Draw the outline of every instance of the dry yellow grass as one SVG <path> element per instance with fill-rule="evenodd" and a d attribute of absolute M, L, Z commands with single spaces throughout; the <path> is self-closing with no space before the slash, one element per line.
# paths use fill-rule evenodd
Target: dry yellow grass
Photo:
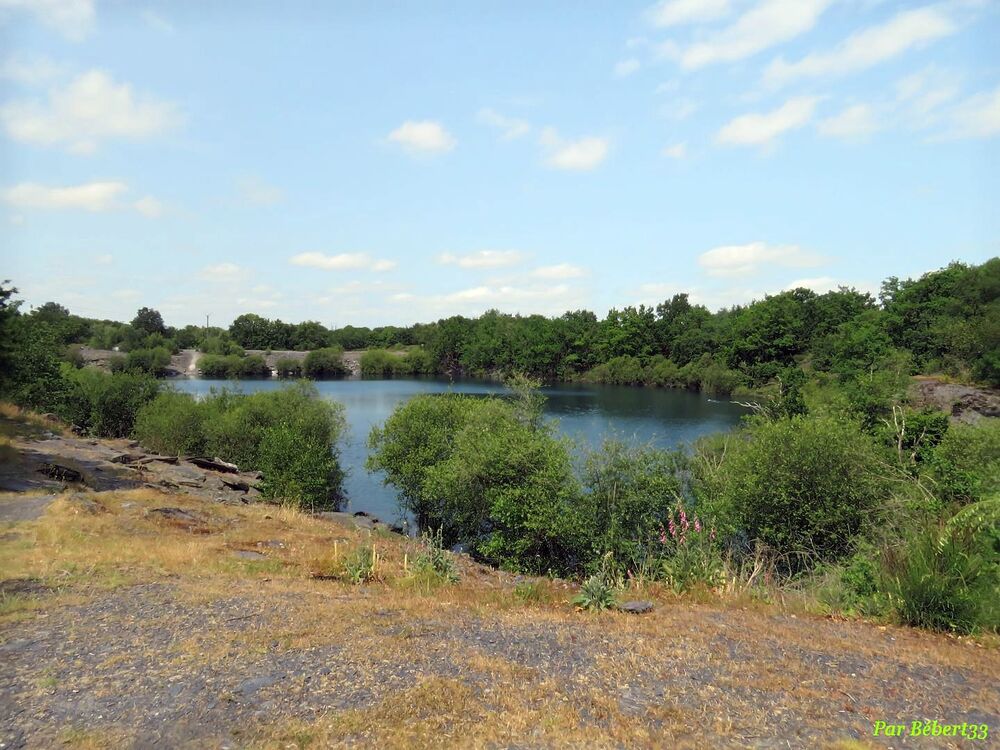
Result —
<path fill-rule="evenodd" d="M 39 664 L 27 683 L 31 700 L 42 701 L 66 687 L 94 696 L 133 689 L 136 659 L 145 663 L 139 674 L 169 682 L 222 672 L 240 674 L 252 664 L 307 664 L 286 678 L 268 700 L 291 696 L 265 720 L 240 718 L 234 728 L 194 727 L 193 746 L 231 731 L 243 746 L 266 748 L 387 747 L 745 747 L 757 738 L 789 736 L 792 744 L 852 750 L 876 745 L 843 743 L 846 726 L 858 732 L 877 719 L 895 719 L 878 706 L 894 690 L 911 702 L 941 700 L 955 713 L 999 705 L 995 684 L 979 678 L 1000 669 L 998 652 L 977 642 L 897 628 L 816 619 L 747 598 L 679 597 L 652 583 L 635 582 L 630 594 L 652 598 L 659 606 L 648 616 L 577 613 L 569 604 L 573 591 L 559 581 L 535 580 L 514 587 L 512 578 L 460 560 L 461 580 L 455 585 L 434 584 L 413 577 L 416 541 L 334 525 L 286 507 L 217 505 L 146 489 L 60 496 L 38 520 L 13 524 L 0 549 L 2 578 L 35 581 L 46 594 L 15 594 L 0 601 L 0 626 L 6 639 L 43 617 L 45 631 L 60 626 L 65 640 L 95 651 L 109 633 L 125 639 L 76 671 L 58 659 Z M 80 748 L 129 745 L 133 727 L 114 724 L 105 728 L 81 725 L 50 738 Z M 378 580 L 356 587 L 340 576 L 347 555 L 373 544 L 380 559 Z M 340 709 L 299 708 L 299 702 L 317 694 L 345 697 Z M 101 602 L 99 632 L 73 614 Z M 188 511 L 195 520 L 170 520 L 150 511 L 167 507 Z M 964 684 L 933 681 L 948 670 L 962 670 Z M 237 692 L 220 696 L 236 708 L 246 699 Z M 264 559 L 242 559 L 238 551 L 260 552 Z M 808 735 L 784 734 L 806 726 Z"/>

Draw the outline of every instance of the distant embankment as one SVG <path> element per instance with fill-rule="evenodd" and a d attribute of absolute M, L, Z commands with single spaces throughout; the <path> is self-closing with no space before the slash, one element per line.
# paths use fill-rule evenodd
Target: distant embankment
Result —
<path fill-rule="evenodd" d="M 198 361 L 204 354 L 194 349 L 184 349 L 172 356 L 167 374 L 171 376 L 182 376 L 195 377 L 199 376 Z M 111 358 L 124 356 L 124 353 L 111 350 L 82 347 L 80 351 L 85 364 L 109 372 Z M 259 350 L 247 349 L 245 355 L 260 355 L 272 370 L 276 370 L 278 361 L 284 359 L 292 359 L 300 362 L 304 361 L 309 352 L 289 350 Z M 359 377 L 361 373 L 360 362 L 363 350 L 345 351 L 341 360 L 350 371 L 352 377 Z"/>

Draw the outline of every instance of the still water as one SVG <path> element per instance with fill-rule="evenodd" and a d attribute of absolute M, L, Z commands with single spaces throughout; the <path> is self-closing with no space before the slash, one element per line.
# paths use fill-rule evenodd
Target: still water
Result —
<path fill-rule="evenodd" d="M 739 421 L 746 410 L 726 401 L 717 401 L 686 390 L 568 384 L 557 384 L 545 388 L 547 418 L 556 422 L 558 431 L 587 446 L 596 446 L 609 437 L 670 448 L 689 443 L 700 436 L 729 429 Z M 481 395 L 507 392 L 502 386 L 490 381 L 413 379 L 409 380 L 344 380 L 315 382 L 320 394 L 344 404 L 348 431 L 341 448 L 341 462 L 347 473 L 345 485 L 349 511 L 365 511 L 387 521 L 398 520 L 395 489 L 383 485 L 381 476 L 369 474 L 364 467 L 367 454 L 366 439 L 373 426 L 383 423 L 397 405 L 418 394 L 450 392 Z M 207 394 L 212 388 L 233 387 L 232 381 L 192 379 L 178 379 L 170 382 L 178 390 L 198 395 Z M 274 380 L 245 380 L 237 386 L 246 393 L 280 388 L 284 383 Z"/>

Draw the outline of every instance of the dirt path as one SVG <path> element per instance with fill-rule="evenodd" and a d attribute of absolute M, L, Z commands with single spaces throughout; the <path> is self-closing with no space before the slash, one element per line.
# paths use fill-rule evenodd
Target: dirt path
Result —
<path fill-rule="evenodd" d="M 375 591 L 322 589 L 271 583 L 238 586 L 210 598 L 181 584 L 148 584 L 96 595 L 84 604 L 64 607 L 4 633 L 0 694 L 0 740 L 6 748 L 40 746 L 59 736 L 55 728 L 71 728 L 136 747 L 233 747 L 280 738 L 291 727 L 325 722 L 328 717 L 362 717 L 355 730 L 336 737 L 338 745 L 407 745 L 406 734 L 386 724 L 385 708 L 423 699 L 414 721 L 447 722 L 458 746 L 517 739 L 525 746 L 571 745 L 582 736 L 628 739 L 630 745 L 703 747 L 708 736 L 712 747 L 820 747 L 837 739 L 870 739 L 874 720 L 907 722 L 923 717 L 1000 726 L 996 654 L 901 630 L 687 606 L 664 608 L 640 621 L 626 616 L 555 618 L 545 612 L 479 614 L 442 605 L 421 612 L 398 607 Z M 561 732 L 535 741 L 505 729 L 505 711 L 556 712 L 568 722 Z M 326 637 L 311 631 L 317 610 L 333 627 Z M 337 621 L 357 622 L 361 611 L 369 621 L 345 634 Z M 921 747 L 959 746 L 940 741 L 915 744 Z M 422 746 L 427 738 L 419 733 L 410 738 Z"/>

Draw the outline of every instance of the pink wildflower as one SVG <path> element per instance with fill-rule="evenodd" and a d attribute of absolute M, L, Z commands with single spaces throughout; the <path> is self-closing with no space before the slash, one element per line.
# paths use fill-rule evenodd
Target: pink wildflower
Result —
<path fill-rule="evenodd" d="M 672 538 L 677 539 L 677 530 L 672 517 L 668 521 L 668 526 L 669 532 Z"/>
<path fill-rule="evenodd" d="M 659 537 L 661 544 L 665 544 L 667 540 L 666 533 L 664 529 L 661 524 L 660 532 L 660 536 Z"/>
<path fill-rule="evenodd" d="M 710 532 L 710 539 L 711 541 L 715 541 L 716 535 L 715 529 L 713 527 Z"/>
<path fill-rule="evenodd" d="M 689 527 L 688 520 L 684 508 L 680 506 L 679 512 L 680 520 L 682 529 L 686 531 Z"/>
<path fill-rule="evenodd" d="M 701 526 L 699 518 L 695 515 L 694 528 L 695 528 L 695 532 L 700 532 L 701 530 Z"/>

